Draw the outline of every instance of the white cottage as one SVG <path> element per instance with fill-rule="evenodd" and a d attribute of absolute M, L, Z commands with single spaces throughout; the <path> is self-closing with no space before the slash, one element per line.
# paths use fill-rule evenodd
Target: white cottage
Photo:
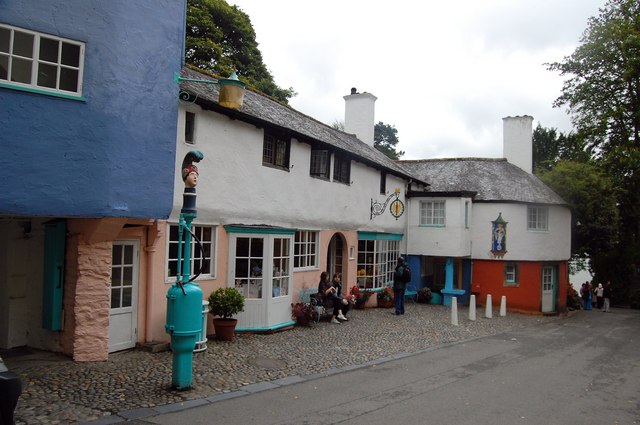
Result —
<path fill-rule="evenodd" d="M 291 302 L 297 302 L 300 288 L 317 288 L 321 271 L 342 273 L 345 290 L 357 283 L 357 270 L 365 270 L 360 276 L 362 284 L 375 289 L 390 283 L 398 255 L 405 250 L 405 217 L 398 206 L 391 215 L 389 204 L 396 201 L 404 203 L 407 184 L 417 179 L 373 147 L 374 95 L 353 91 L 346 97 L 346 132 L 337 130 L 259 94 L 247 90 L 242 108 L 238 110 L 223 108 L 218 103 L 217 86 L 183 80 L 179 115 L 176 170 L 180 170 L 182 158 L 191 150 L 199 150 L 205 157 L 198 165 L 200 172 L 197 190 L 197 217 L 194 222 L 194 230 L 204 247 L 204 256 L 194 247 L 192 270 L 198 270 L 204 262 L 204 272 L 198 279 L 205 297 L 217 287 L 235 287 L 246 297 L 245 311 L 239 315 L 238 330 L 269 331 L 292 325 Z M 167 258 L 157 257 L 162 262 L 164 285 L 158 285 L 152 297 L 159 302 L 175 279 L 177 264 L 177 223 L 182 205 L 183 182 L 176 172 L 174 208 L 166 227 L 160 236 L 167 245 Z M 163 313 L 159 307 L 154 314 L 152 339 L 164 339 Z M 214 80 L 199 72 L 185 67 L 181 76 L 194 80 Z"/>

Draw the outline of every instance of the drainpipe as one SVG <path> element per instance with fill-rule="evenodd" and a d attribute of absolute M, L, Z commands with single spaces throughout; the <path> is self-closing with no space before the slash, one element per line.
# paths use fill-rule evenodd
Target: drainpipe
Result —
<path fill-rule="evenodd" d="M 151 226 L 147 226 L 147 236 L 146 245 L 144 249 L 147 254 L 146 265 L 147 271 L 145 313 L 145 342 L 149 343 L 153 341 L 152 325 L 153 321 L 153 285 L 155 281 L 154 270 L 156 247 L 156 243 L 159 237 L 160 232 L 159 228 L 159 224 L 156 219 Z"/>

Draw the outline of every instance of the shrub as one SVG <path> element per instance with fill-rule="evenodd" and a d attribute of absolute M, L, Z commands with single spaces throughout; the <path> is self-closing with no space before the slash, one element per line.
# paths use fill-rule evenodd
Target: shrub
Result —
<path fill-rule="evenodd" d="M 231 317 L 244 310 L 244 297 L 234 288 L 220 288 L 211 293 L 208 299 L 209 303 L 209 310 L 212 315 L 219 316 L 225 319 L 231 318 Z"/>

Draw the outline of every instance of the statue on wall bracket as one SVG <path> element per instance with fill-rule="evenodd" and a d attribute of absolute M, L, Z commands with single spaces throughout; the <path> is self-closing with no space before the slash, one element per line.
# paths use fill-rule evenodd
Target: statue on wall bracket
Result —
<path fill-rule="evenodd" d="M 491 251 L 496 258 L 502 258 L 507 252 L 507 226 L 508 222 L 503 219 L 500 211 L 498 218 L 492 222 L 492 240 Z"/>

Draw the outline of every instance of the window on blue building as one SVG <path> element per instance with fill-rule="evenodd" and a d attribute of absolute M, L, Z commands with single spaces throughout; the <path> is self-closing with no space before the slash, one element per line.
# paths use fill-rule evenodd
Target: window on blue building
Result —
<path fill-rule="evenodd" d="M 51 35 L 39 33 L 0 23 L 0 85 L 12 88 L 68 96 L 82 96 L 82 81 L 84 65 L 84 43 Z"/>

